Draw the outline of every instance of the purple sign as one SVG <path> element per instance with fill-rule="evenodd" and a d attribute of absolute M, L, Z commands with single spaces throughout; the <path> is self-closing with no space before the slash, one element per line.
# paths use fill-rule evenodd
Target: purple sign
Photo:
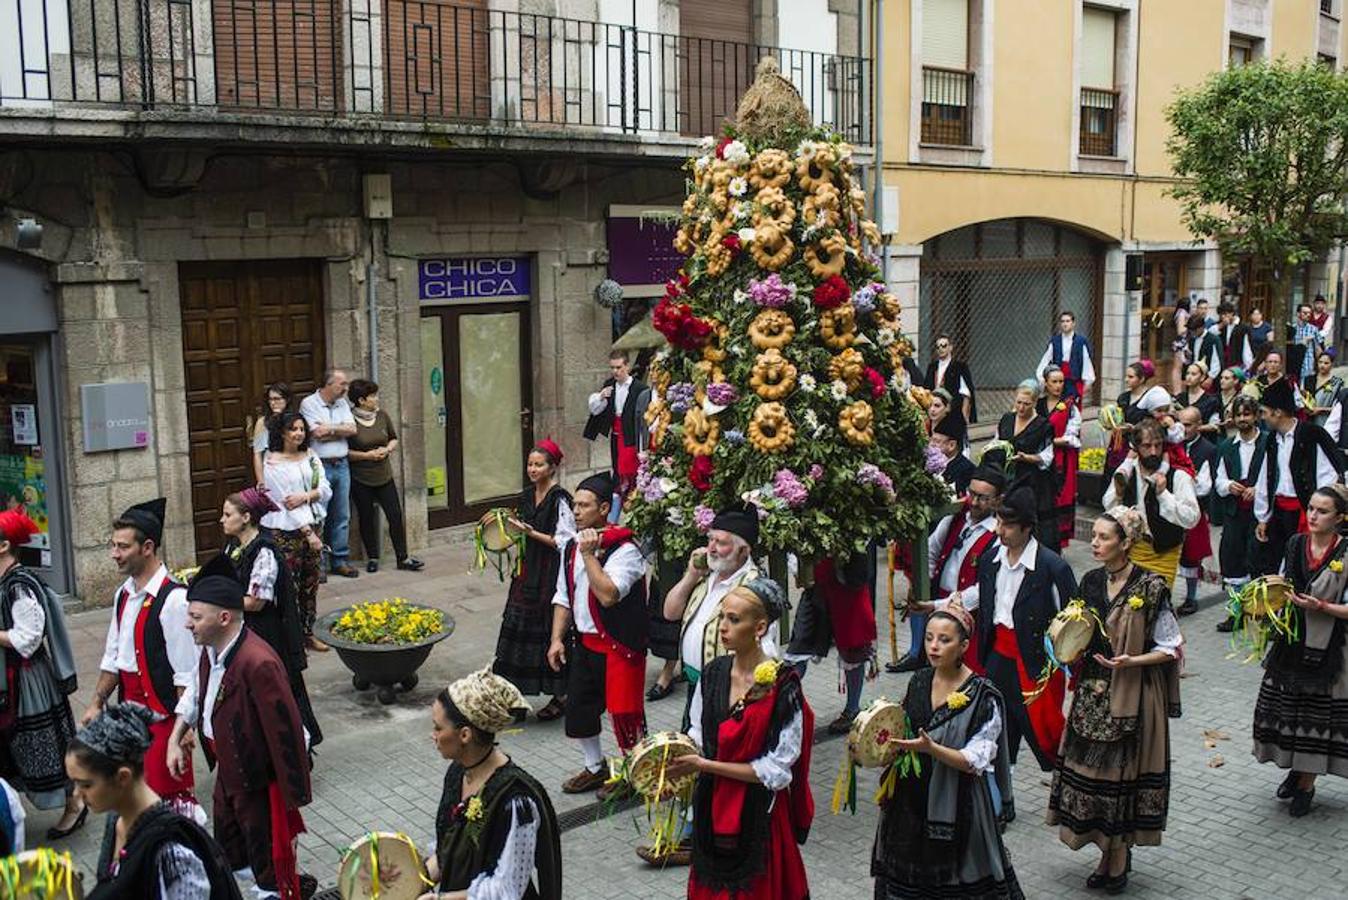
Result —
<path fill-rule="evenodd" d="M 607 241 L 609 253 L 609 277 L 623 285 L 660 285 L 674 277 L 686 258 L 671 246 L 677 230 L 676 224 L 663 221 L 633 217 L 610 217 L 607 221 Z"/>
<path fill-rule="evenodd" d="M 529 300 L 531 288 L 530 257 L 486 257 L 435 259 L 424 259 L 419 262 L 419 299 L 424 302 L 439 303 L 462 301 L 475 301 L 484 302 Z"/>

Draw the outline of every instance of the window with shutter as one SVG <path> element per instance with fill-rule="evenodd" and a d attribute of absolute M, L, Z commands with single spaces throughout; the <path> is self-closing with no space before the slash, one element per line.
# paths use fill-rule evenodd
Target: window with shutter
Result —
<path fill-rule="evenodd" d="M 922 23 L 922 61 L 924 66 L 968 70 L 969 10 L 968 0 L 924 0 Z"/>
<path fill-rule="evenodd" d="M 1081 53 L 1081 74 L 1083 86 L 1112 90 L 1115 86 L 1115 44 L 1116 14 L 1111 11 L 1087 6 L 1083 11 Z"/>

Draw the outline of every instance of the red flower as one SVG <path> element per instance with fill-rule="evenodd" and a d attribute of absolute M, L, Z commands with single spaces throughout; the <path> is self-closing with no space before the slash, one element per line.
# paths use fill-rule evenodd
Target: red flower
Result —
<path fill-rule="evenodd" d="M 879 399 L 885 393 L 886 387 L 886 382 L 883 375 L 877 370 L 871 367 L 867 367 L 864 371 L 865 376 L 870 385 L 873 399 Z"/>
<path fill-rule="evenodd" d="M 652 312 L 652 325 L 672 345 L 680 349 L 693 350 L 702 346 L 712 333 L 712 326 L 708 322 L 693 315 L 689 304 L 672 302 L 668 295 L 658 303 Z"/>
<path fill-rule="evenodd" d="M 846 281 L 841 276 L 835 275 L 826 279 L 815 287 L 813 294 L 813 301 L 818 308 L 826 310 L 840 306 L 850 298 L 850 289 Z"/>
<path fill-rule="evenodd" d="M 707 492 L 711 487 L 711 478 L 713 470 L 713 463 L 710 456 L 703 455 L 695 457 L 689 469 L 689 482 L 700 492 Z"/>
<path fill-rule="evenodd" d="M 727 247 L 733 253 L 738 252 L 741 248 L 741 242 L 737 233 L 730 233 L 725 236 L 722 241 L 723 246 Z"/>
<path fill-rule="evenodd" d="M 719 159 L 724 159 L 724 150 L 733 139 L 728 136 L 723 136 L 716 145 L 715 150 L 715 156 Z"/>

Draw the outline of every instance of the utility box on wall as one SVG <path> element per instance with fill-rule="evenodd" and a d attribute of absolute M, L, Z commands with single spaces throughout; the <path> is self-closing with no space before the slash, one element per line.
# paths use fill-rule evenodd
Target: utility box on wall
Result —
<path fill-rule="evenodd" d="M 84 445 L 84 451 L 89 453 L 123 449 L 145 448 L 149 446 L 149 390 L 146 382 L 85 384 L 81 386 L 81 399 Z"/>

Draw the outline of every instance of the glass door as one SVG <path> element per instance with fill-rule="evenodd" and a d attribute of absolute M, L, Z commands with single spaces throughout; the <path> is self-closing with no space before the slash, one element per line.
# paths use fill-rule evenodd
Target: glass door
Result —
<path fill-rule="evenodd" d="M 0 509 L 22 509 L 37 524 L 39 531 L 19 552 L 20 563 L 35 568 L 48 568 L 53 565 L 51 532 L 48 509 L 47 460 L 43 445 L 49 423 L 41 421 L 38 385 L 38 363 L 36 349 L 30 344 L 0 343 Z"/>
<path fill-rule="evenodd" d="M 421 326 L 423 404 L 428 512 L 431 528 L 473 521 L 492 506 L 512 504 L 523 486 L 525 449 L 533 444 L 529 306 L 523 303 L 497 303 L 465 307 L 448 306 L 424 310 Z"/>

